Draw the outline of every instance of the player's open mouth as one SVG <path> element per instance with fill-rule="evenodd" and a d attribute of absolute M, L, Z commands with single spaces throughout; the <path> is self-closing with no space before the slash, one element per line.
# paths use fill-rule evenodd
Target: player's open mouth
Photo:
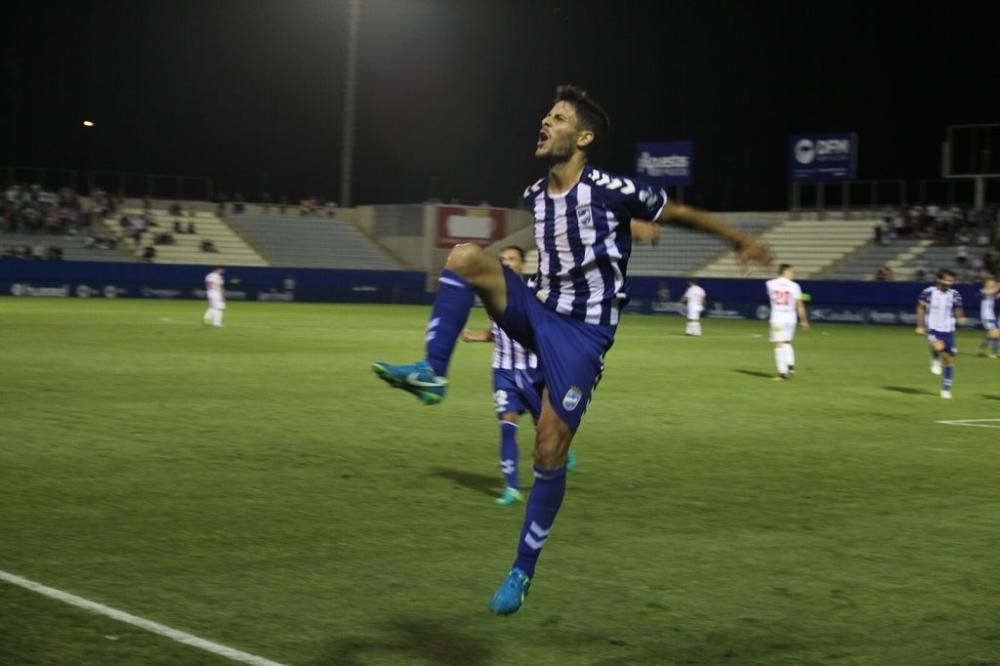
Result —
<path fill-rule="evenodd" d="M 548 133 L 543 130 L 538 133 L 537 147 L 541 147 L 549 138 Z"/>

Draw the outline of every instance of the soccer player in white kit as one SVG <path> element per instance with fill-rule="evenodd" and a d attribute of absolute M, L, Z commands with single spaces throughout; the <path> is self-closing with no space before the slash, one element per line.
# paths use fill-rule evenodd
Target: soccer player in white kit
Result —
<path fill-rule="evenodd" d="M 217 327 L 221 327 L 223 319 L 223 312 L 225 308 L 224 285 L 224 267 L 217 267 L 205 276 L 205 288 L 209 306 L 203 317 L 203 324 Z"/>
<path fill-rule="evenodd" d="M 997 359 L 1000 354 L 1000 328 L 998 328 L 996 310 L 996 301 L 999 295 L 997 279 L 991 275 L 984 279 L 982 288 L 980 292 L 981 297 L 980 306 L 980 320 L 986 333 L 981 341 L 977 350 L 977 355 L 981 356 L 985 354 L 988 346 L 990 349 L 988 358 Z"/>
<path fill-rule="evenodd" d="M 701 313 L 704 309 L 704 304 L 706 297 L 706 293 L 704 289 L 698 285 L 695 279 L 688 279 L 688 288 L 680 300 L 680 302 L 686 309 L 686 316 L 687 320 L 686 325 L 685 335 L 696 336 L 701 336 L 702 332 L 700 320 Z"/>
<path fill-rule="evenodd" d="M 932 355 L 931 372 L 936 375 L 943 375 L 940 396 L 945 399 L 950 399 L 954 372 L 953 358 L 957 353 L 955 338 L 956 324 L 964 320 L 962 297 L 958 291 L 953 288 L 955 276 L 950 270 L 940 270 L 937 275 L 937 284 L 926 288 L 920 294 L 916 311 L 917 325 L 914 331 L 919 335 L 927 335 Z"/>
<path fill-rule="evenodd" d="M 766 281 L 766 287 L 770 302 L 770 340 L 773 344 L 778 375 L 774 380 L 788 380 L 794 373 L 795 358 L 792 343 L 797 322 L 804 332 L 810 329 L 802 299 L 802 292 L 799 284 L 793 281 L 794 269 L 791 264 L 781 264 L 778 273 L 779 277 Z"/>

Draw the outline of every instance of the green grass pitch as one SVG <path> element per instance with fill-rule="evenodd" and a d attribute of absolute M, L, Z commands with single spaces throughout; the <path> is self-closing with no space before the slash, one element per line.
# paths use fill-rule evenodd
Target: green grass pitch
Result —
<path fill-rule="evenodd" d="M 491 345 L 458 344 L 447 400 L 433 408 L 386 386 L 369 372 L 372 359 L 408 362 L 421 356 L 426 307 L 231 303 L 221 331 L 201 327 L 202 302 L 0 299 L 0 569 L 249 653 L 294 665 L 717 664 L 1000 665 L 1000 430 L 936 422 L 986 418 L 978 426 L 1000 426 L 1000 362 L 973 357 L 979 332 L 961 332 L 953 401 L 939 399 L 939 378 L 929 374 L 925 341 L 906 328 L 827 325 L 796 337 L 798 377 L 776 384 L 766 324 L 706 320 L 702 339 L 684 337 L 681 319 L 625 316 L 604 377 L 574 445 L 580 459 L 525 607 L 510 619 L 491 616 L 485 605 L 512 561 L 523 507 L 496 507 L 491 500 L 501 486 L 490 384 Z M 0 582 L 0 664 L 224 664 L 227 660 Z M 522 462 L 530 459 L 531 427 L 521 428 Z M 486 326 L 485 314 L 475 310 L 470 326 Z"/>

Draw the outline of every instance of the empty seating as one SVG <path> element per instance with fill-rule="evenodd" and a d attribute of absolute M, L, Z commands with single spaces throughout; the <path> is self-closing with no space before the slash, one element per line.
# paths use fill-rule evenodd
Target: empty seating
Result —
<path fill-rule="evenodd" d="M 319 217 L 292 215 L 247 214 L 233 215 L 228 221 L 243 235 L 261 249 L 275 266 L 381 270 L 395 270 L 400 269 L 381 250 L 352 226 L 334 217 Z"/>

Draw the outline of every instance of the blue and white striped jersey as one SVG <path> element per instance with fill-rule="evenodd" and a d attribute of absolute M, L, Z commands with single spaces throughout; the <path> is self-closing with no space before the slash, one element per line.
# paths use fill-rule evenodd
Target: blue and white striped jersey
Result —
<path fill-rule="evenodd" d="M 981 320 L 996 320 L 996 313 L 995 304 L 998 296 L 998 292 L 988 293 L 984 290 L 981 290 L 980 315 Z"/>
<path fill-rule="evenodd" d="M 943 291 L 935 286 L 926 287 L 921 293 L 920 300 L 926 307 L 926 329 L 941 332 L 954 332 L 956 323 L 955 310 L 962 307 L 962 298 L 959 292 L 951 288 Z"/>
<path fill-rule="evenodd" d="M 632 218 L 654 220 L 667 202 L 666 193 L 661 189 L 633 179 L 615 176 L 588 165 L 577 184 L 565 194 L 553 195 L 548 193 L 548 178 L 542 178 L 524 192 L 525 206 L 533 212 L 535 239 L 539 255 L 537 295 L 545 306 L 561 314 L 592 324 L 617 325 L 620 310 L 628 301 L 626 271 L 632 245 L 630 222 Z"/>
<path fill-rule="evenodd" d="M 496 369 L 516 370 L 534 369 L 538 367 L 537 356 L 532 352 L 524 348 L 521 344 L 514 340 L 495 323 L 491 321 L 491 332 L 494 345 L 494 351 L 492 367 Z"/>

